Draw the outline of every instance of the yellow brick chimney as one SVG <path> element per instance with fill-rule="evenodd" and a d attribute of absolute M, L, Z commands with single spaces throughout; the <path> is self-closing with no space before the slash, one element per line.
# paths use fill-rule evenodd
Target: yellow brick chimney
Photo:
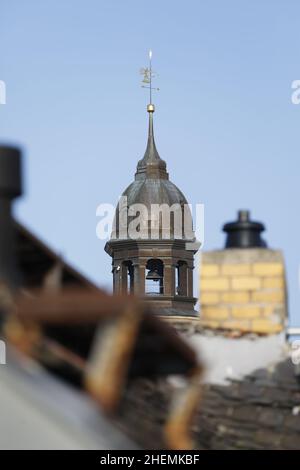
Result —
<path fill-rule="evenodd" d="M 264 230 L 264 226 L 256 222 L 250 222 L 248 211 L 240 211 L 238 221 L 224 226 L 224 231 L 228 233 L 225 250 L 219 250 L 203 252 L 200 268 L 200 321 L 203 326 L 214 329 L 235 330 L 260 334 L 271 334 L 278 333 L 284 329 L 287 316 L 287 303 L 284 258 L 281 251 L 268 249 L 265 242 L 260 238 L 260 232 Z M 243 233 L 248 230 L 257 230 L 255 236 Z"/>

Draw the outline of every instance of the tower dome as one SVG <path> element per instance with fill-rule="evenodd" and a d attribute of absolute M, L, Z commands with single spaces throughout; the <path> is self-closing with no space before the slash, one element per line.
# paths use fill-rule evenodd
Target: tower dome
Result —
<path fill-rule="evenodd" d="M 166 162 L 160 157 L 155 144 L 153 126 L 153 121 L 154 105 L 148 105 L 149 121 L 149 126 L 147 147 L 143 158 L 138 162 L 134 180 L 126 189 L 122 194 L 121 200 L 125 210 L 131 208 L 124 217 L 120 217 L 120 202 L 117 207 L 114 228 L 111 238 L 130 238 L 128 231 L 131 222 L 142 209 L 139 238 L 151 238 L 151 229 L 158 231 L 156 238 L 184 239 L 191 241 L 195 239 L 192 226 L 192 215 L 187 201 L 184 195 L 176 185 L 169 180 L 169 176 L 167 172 Z"/>

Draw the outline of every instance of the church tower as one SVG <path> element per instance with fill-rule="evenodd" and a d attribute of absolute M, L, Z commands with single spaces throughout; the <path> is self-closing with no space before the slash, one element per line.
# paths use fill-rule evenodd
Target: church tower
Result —
<path fill-rule="evenodd" d="M 196 300 L 193 296 L 193 281 L 194 255 L 196 251 L 195 237 L 192 225 L 192 218 L 189 206 L 184 195 L 169 179 L 165 161 L 160 158 L 155 144 L 153 126 L 153 116 L 155 109 L 151 99 L 152 85 L 152 71 L 150 62 L 150 68 L 144 69 L 145 73 L 144 83 L 149 83 L 150 93 L 150 103 L 147 108 L 149 118 L 148 139 L 146 150 L 143 158 L 138 162 L 134 180 L 122 194 L 116 212 L 113 231 L 110 239 L 105 246 L 105 250 L 112 258 L 113 289 L 115 293 L 127 292 L 139 295 L 159 309 L 159 313 L 163 315 L 174 315 L 193 316 L 198 314 L 194 309 Z"/>

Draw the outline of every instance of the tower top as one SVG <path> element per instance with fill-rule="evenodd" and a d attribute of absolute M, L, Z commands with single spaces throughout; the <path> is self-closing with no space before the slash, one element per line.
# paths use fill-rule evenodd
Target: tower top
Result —
<path fill-rule="evenodd" d="M 142 87 L 149 90 L 149 101 L 147 107 L 149 121 L 147 147 L 143 157 L 138 163 L 134 181 L 123 192 L 115 214 L 115 221 L 111 239 L 104 248 L 112 258 L 114 284 L 114 292 L 128 292 L 136 294 L 151 302 L 153 306 L 160 308 L 162 315 L 180 315 L 193 316 L 197 315 L 194 307 L 196 300 L 193 296 L 193 286 L 194 250 L 187 249 L 186 242 L 194 242 L 195 238 L 192 228 L 192 216 L 186 198 L 176 185 L 169 180 L 165 161 L 161 159 L 155 145 L 153 125 L 153 115 L 155 108 L 152 99 L 152 92 L 159 89 L 153 87 L 152 51 L 149 51 L 149 66 L 141 69 L 142 78 Z M 138 215 L 131 213 L 138 207 L 143 208 Z M 138 220 L 137 231 L 130 229 Z"/>
<path fill-rule="evenodd" d="M 147 107 L 147 111 L 149 114 L 149 121 L 148 138 L 147 147 L 143 158 L 138 163 L 136 175 L 136 179 L 140 179 L 145 177 L 169 179 L 166 169 L 166 165 L 165 161 L 161 159 L 156 148 L 154 139 L 153 122 L 153 114 L 155 110 L 155 106 L 152 102 L 152 92 L 160 89 L 153 87 L 152 79 L 156 76 L 155 75 L 152 69 L 152 52 L 150 49 L 149 54 L 149 67 L 143 68 L 139 71 L 143 76 L 142 87 L 149 89 L 149 95 L 150 101 Z"/>

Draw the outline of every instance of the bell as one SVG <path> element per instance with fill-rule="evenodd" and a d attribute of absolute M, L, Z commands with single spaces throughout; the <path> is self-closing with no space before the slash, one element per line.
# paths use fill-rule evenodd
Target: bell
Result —
<path fill-rule="evenodd" d="M 162 278 L 161 277 L 158 273 L 156 269 L 152 270 L 150 270 L 146 277 L 147 280 L 158 281 Z"/>

